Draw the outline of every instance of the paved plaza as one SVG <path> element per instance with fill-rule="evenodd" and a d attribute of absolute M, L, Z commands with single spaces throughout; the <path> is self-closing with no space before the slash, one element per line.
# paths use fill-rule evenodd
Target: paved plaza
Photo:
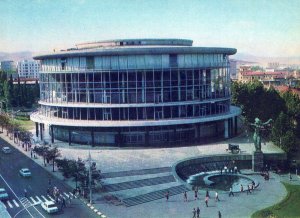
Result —
<path fill-rule="evenodd" d="M 207 155 L 222 154 L 232 155 L 226 149 L 229 143 L 235 143 L 240 145 L 242 154 L 251 154 L 255 149 L 249 138 L 242 136 L 226 141 L 204 145 L 186 147 L 164 148 L 129 148 L 91 147 L 75 145 L 70 146 L 66 143 L 56 141 L 55 143 L 59 148 L 63 157 L 70 159 L 76 159 L 78 158 L 87 159 L 89 152 L 104 176 L 103 185 L 107 187 L 107 191 L 103 193 L 93 195 L 94 207 L 103 213 L 108 217 L 116 218 L 121 217 L 173 217 L 192 217 L 192 212 L 193 208 L 200 207 L 201 213 L 201 217 L 218 217 L 218 211 L 222 212 L 222 217 L 249 217 L 256 211 L 272 205 L 282 200 L 286 196 L 286 191 L 281 182 L 289 180 L 287 175 L 279 175 L 271 173 L 269 181 L 265 181 L 261 175 L 253 175 L 254 179 L 259 181 L 260 185 L 252 194 L 238 193 L 233 197 L 229 197 L 227 192 L 219 192 L 220 202 L 215 202 L 214 198 L 215 192 L 210 190 L 211 197 L 208 203 L 208 207 L 205 206 L 205 190 L 200 190 L 199 200 L 194 200 L 194 191 L 188 191 L 188 202 L 184 202 L 183 195 L 183 184 L 175 180 L 172 174 L 171 167 L 177 162 L 187 158 Z M 262 143 L 262 151 L 265 153 L 282 153 L 282 150 L 270 143 Z M 165 190 L 172 190 L 168 203 L 164 197 Z M 291 182 L 300 185 L 300 181 L 298 177 L 294 176 Z M 65 181 L 74 187 L 74 182 L 70 180 Z M 61 178 L 61 174 L 55 171 L 55 175 Z M 133 207 L 128 200 L 134 199 Z M 35 160 L 42 164 L 41 158 Z M 126 198 L 129 206 L 124 205 Z M 51 171 L 52 166 L 45 167 Z M 124 202 L 117 200 L 125 198 Z M 146 198 L 150 199 L 149 201 L 141 199 Z M 28 155 L 28 152 L 22 151 Z M 118 199 L 114 198 L 116 195 Z"/>

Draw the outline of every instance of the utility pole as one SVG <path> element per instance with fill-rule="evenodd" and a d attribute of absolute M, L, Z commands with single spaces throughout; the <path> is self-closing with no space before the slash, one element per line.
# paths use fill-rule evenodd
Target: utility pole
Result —
<path fill-rule="evenodd" d="M 88 159 L 89 165 L 89 182 L 90 196 L 90 204 L 92 204 L 92 185 L 91 187 L 92 183 L 91 182 L 92 178 L 91 173 L 91 155 L 89 150 L 89 155 Z"/>

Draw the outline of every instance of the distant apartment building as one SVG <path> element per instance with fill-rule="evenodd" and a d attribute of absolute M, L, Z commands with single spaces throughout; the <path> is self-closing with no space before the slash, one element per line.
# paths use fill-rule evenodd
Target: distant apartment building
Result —
<path fill-rule="evenodd" d="M 280 65 L 279 62 L 271 62 L 269 63 L 268 64 L 268 68 L 275 69 L 279 68 Z"/>
<path fill-rule="evenodd" d="M 235 60 L 230 60 L 230 78 L 233 80 L 237 80 L 237 76 L 238 72 L 237 63 L 239 61 Z"/>
<path fill-rule="evenodd" d="M 294 78 L 294 73 L 293 73 L 286 71 L 267 72 L 255 71 L 240 71 L 238 81 L 244 83 L 251 82 L 255 80 L 261 81 L 264 85 L 277 85 L 288 84 L 293 80 L 298 78 Z"/>
<path fill-rule="evenodd" d="M 41 65 L 40 65 L 39 61 L 36 61 L 25 60 L 18 62 L 17 68 L 18 74 L 20 78 L 38 78 L 38 75 L 40 68 Z"/>
<path fill-rule="evenodd" d="M 1 61 L 1 70 L 7 72 L 11 72 L 16 71 L 16 65 L 14 61 L 10 60 L 5 60 L 7 61 Z"/>

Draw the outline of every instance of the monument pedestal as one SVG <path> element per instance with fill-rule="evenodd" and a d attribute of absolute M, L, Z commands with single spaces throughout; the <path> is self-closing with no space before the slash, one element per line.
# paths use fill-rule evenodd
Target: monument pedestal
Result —
<path fill-rule="evenodd" d="M 254 151 L 252 157 L 252 170 L 255 172 L 260 172 L 262 169 L 264 165 L 263 155 L 262 151 Z"/>

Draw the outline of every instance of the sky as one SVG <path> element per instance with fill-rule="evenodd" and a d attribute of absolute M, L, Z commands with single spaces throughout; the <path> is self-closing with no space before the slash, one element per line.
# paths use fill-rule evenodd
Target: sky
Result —
<path fill-rule="evenodd" d="M 78 43 L 112 39 L 135 38 L 184 38 L 193 40 L 195 46 L 210 47 L 230 47 L 237 48 L 238 52 L 267 57 L 281 56 L 279 57 L 300 56 L 300 0 L 0 0 L 0 52 L 12 52 L 27 51 L 40 52 L 51 51 L 55 48 L 69 48 Z"/>

